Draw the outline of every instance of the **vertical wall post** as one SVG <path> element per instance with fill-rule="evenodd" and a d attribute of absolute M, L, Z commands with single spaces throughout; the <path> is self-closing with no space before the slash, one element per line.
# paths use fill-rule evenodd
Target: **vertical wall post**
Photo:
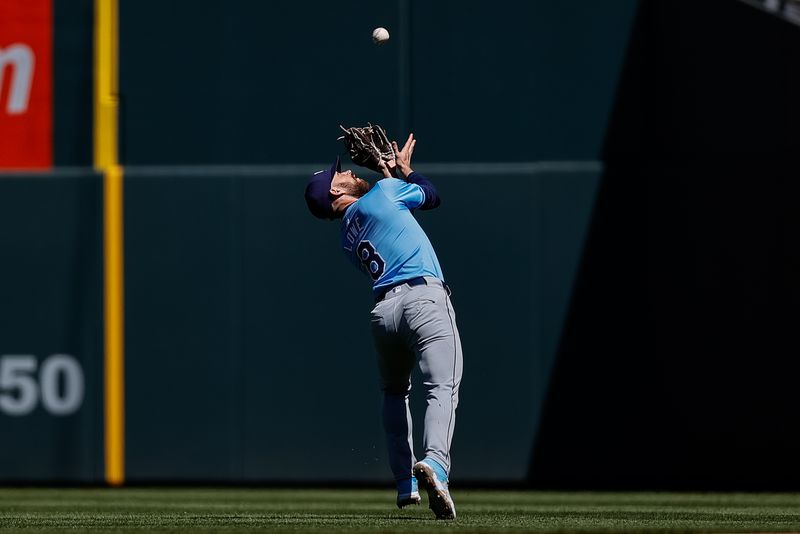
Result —
<path fill-rule="evenodd" d="M 123 172 L 118 160 L 118 0 L 95 0 L 94 41 L 94 165 L 96 170 L 103 172 L 104 191 L 104 421 L 105 480 L 111 486 L 123 485 L 125 479 L 124 464 L 124 295 L 123 258 Z"/>

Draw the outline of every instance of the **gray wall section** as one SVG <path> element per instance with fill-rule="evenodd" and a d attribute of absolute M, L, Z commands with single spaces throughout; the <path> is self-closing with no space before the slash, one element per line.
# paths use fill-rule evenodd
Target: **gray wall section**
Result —
<path fill-rule="evenodd" d="M 561 2 L 500 0 L 492 3 L 475 0 L 424 2 L 399 1 L 297 2 L 204 2 L 204 10 L 187 0 L 167 2 L 121 0 L 121 41 L 122 157 L 125 164 L 314 163 L 336 150 L 337 125 L 377 122 L 398 138 L 411 128 L 425 143 L 419 145 L 419 157 L 439 161 L 598 160 L 636 1 L 617 0 L 613 9 L 592 0 Z M 388 26 L 393 36 L 384 46 L 374 46 L 369 38 L 373 26 Z"/>
<path fill-rule="evenodd" d="M 372 305 L 368 281 L 351 267 L 339 249 L 338 223 L 312 219 L 299 192 L 306 176 L 156 176 L 130 168 L 126 178 L 126 220 L 128 475 L 131 480 L 345 480 L 382 481 L 388 477 L 380 418 L 380 394 L 368 318 Z M 466 354 L 463 398 L 454 448 L 455 468 L 461 480 L 524 480 L 541 405 L 592 206 L 600 170 L 550 170 L 543 168 L 526 173 L 471 175 L 447 173 L 434 177 L 445 200 L 442 209 L 419 215 L 438 252 L 447 279 L 450 283 Z M 485 195 L 484 180 L 507 185 L 514 195 Z"/>
<path fill-rule="evenodd" d="M 10 375 L 22 376 L 42 387 L 40 371 L 45 360 L 53 354 L 69 354 L 81 364 L 85 382 L 85 395 L 79 409 L 70 415 L 54 415 L 46 410 L 39 392 L 34 410 L 28 414 L 13 416 L 0 408 L 0 481 L 98 480 L 102 475 L 102 320 L 101 189 L 98 177 L 88 174 L 81 176 L 0 176 L 0 241 L 2 248 L 0 277 L 0 358 L 16 355 L 33 355 L 37 368 L 33 373 L 13 373 L 6 367 L 0 380 L 0 395 L 18 399 L 21 394 Z M 58 390 L 63 394 L 65 386 L 63 379 Z"/>

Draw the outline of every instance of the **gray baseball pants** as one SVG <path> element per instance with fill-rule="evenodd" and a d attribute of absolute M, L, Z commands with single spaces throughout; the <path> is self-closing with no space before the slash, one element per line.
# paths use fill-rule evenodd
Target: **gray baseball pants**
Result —
<path fill-rule="evenodd" d="M 412 422 L 408 399 L 411 388 L 411 373 L 418 363 L 425 391 L 427 403 L 424 422 L 423 444 L 425 456 L 437 461 L 450 473 L 450 450 L 455 424 L 455 417 L 463 363 L 462 350 L 454 312 L 447 290 L 437 278 L 425 277 L 425 285 L 403 284 L 389 291 L 373 310 L 371 316 L 372 331 L 377 352 L 380 374 L 384 393 L 383 422 L 386 433 L 390 464 L 396 481 L 409 478 L 416 460 L 413 453 Z"/>

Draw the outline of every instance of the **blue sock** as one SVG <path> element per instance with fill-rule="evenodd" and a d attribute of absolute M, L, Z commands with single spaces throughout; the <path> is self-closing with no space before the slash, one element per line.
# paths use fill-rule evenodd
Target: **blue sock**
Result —
<path fill-rule="evenodd" d="M 413 476 L 396 482 L 398 494 L 410 494 L 418 491 L 418 486 L 417 479 Z"/>

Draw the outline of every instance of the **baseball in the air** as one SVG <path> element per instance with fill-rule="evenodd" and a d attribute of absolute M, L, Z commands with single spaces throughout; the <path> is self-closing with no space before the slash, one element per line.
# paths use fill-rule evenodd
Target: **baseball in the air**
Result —
<path fill-rule="evenodd" d="M 377 44 L 382 44 L 389 40 L 389 33 L 386 28 L 378 27 L 373 30 L 372 35 L 373 42 Z"/>

